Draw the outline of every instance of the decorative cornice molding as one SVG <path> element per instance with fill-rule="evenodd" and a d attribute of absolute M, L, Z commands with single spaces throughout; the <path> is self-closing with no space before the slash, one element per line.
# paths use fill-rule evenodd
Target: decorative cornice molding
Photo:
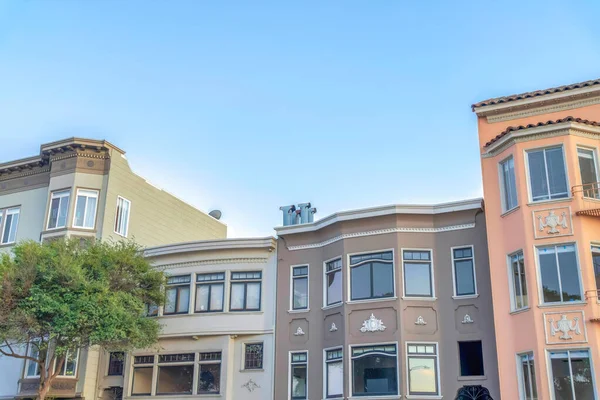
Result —
<path fill-rule="evenodd" d="M 493 123 L 506 121 L 550 113 L 579 108 L 600 103 L 600 96 L 598 97 L 588 98 L 579 100 L 562 103 L 554 104 L 542 107 L 498 114 L 492 115 L 488 115 L 486 118 L 489 123 Z"/>
<path fill-rule="evenodd" d="M 37 169 L 27 170 L 26 172 L 22 172 L 0 173 L 0 180 L 7 180 L 19 178 L 29 176 L 50 172 L 50 166 L 48 166 L 41 168 Z"/>
<path fill-rule="evenodd" d="M 161 264 L 156 266 L 164 268 L 171 269 L 175 269 L 182 268 L 199 266 L 204 265 L 227 264 L 244 264 L 267 263 L 269 258 L 265 257 L 247 257 L 245 258 L 232 258 L 214 259 L 198 260 L 194 261 L 184 262 L 169 264 Z"/>
<path fill-rule="evenodd" d="M 98 153 L 78 152 L 74 152 L 72 153 L 64 154 L 51 157 L 51 162 L 54 162 L 63 160 L 75 157 L 91 158 L 100 159 L 110 159 L 110 156 L 106 153 Z"/>
<path fill-rule="evenodd" d="M 377 230 L 343 234 L 321 242 L 303 245 L 288 246 L 288 250 L 291 251 L 308 249 L 324 247 L 328 245 L 345 239 L 361 237 L 395 233 L 437 233 L 468 229 L 475 228 L 475 223 L 467 223 L 469 224 L 464 224 L 441 227 L 425 228 L 413 228 L 401 227 Z"/>
<path fill-rule="evenodd" d="M 172 244 L 147 248 L 144 252 L 145 257 L 152 257 L 167 256 L 176 254 L 212 251 L 236 251 L 252 249 L 263 249 L 270 253 L 276 248 L 277 243 L 274 237 L 257 238 L 225 239 L 206 240 Z"/>

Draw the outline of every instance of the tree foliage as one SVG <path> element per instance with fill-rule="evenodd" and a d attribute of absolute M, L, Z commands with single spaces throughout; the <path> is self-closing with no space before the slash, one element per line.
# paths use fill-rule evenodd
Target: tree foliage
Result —
<path fill-rule="evenodd" d="M 64 364 L 66 355 L 91 346 L 100 346 L 111 351 L 127 351 L 138 348 L 147 348 L 157 342 L 160 326 L 155 319 L 145 317 L 145 304 L 164 304 L 164 294 L 162 287 L 165 278 L 163 272 L 153 268 L 143 256 L 141 248 L 133 242 L 125 241 L 114 243 L 99 242 L 82 244 L 77 240 L 56 240 L 47 243 L 23 242 L 13 247 L 12 254 L 4 254 L 0 260 L 0 274 L 2 281 L 0 288 L 0 354 L 5 356 L 26 359 L 39 365 L 40 379 L 38 398 L 43 399 Z M 26 352 L 22 349 L 34 347 L 34 352 Z"/>

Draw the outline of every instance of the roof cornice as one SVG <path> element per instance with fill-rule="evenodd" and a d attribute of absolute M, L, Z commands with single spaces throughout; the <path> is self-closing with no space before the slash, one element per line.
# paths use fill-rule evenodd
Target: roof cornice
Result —
<path fill-rule="evenodd" d="M 265 249 L 270 252 L 276 248 L 276 241 L 274 237 L 266 237 L 262 238 L 244 238 L 230 239 L 210 240 L 190 242 L 180 243 L 162 246 L 151 247 L 144 250 L 144 255 L 151 258 L 168 255 L 180 254 L 197 252 L 221 250 Z"/>
<path fill-rule="evenodd" d="M 275 230 L 280 235 L 294 234 L 299 233 L 316 231 L 333 224 L 340 222 L 389 215 L 401 214 L 410 215 L 434 215 L 459 211 L 483 209 L 482 198 L 430 205 L 390 205 L 346 211 L 337 212 L 312 223 L 276 227 Z"/>

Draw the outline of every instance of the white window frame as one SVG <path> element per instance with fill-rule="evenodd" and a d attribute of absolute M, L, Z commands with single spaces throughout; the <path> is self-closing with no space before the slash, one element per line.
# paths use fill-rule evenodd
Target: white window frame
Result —
<path fill-rule="evenodd" d="M 396 276 L 396 256 L 394 248 L 388 248 L 386 249 L 378 249 L 352 253 L 348 253 L 346 256 L 346 265 L 347 277 L 346 281 L 347 291 L 347 304 L 353 304 L 375 302 L 389 301 L 397 299 Z M 372 298 L 366 299 L 352 300 L 351 285 L 352 276 L 351 271 L 352 267 L 351 266 L 350 260 L 352 256 L 357 256 L 367 254 L 385 253 L 391 251 L 392 255 L 393 293 L 392 297 Z M 343 261 L 342 263 L 342 270 L 344 270 Z M 335 258 L 330 260 L 331 261 L 335 260 Z M 343 278 L 343 271 L 342 273 L 342 280 Z M 343 299 L 343 292 L 342 297 Z"/>
<path fill-rule="evenodd" d="M 343 281 L 344 277 L 344 273 L 343 256 L 341 255 L 328 259 L 323 262 L 323 300 L 322 309 L 324 310 L 340 306 L 344 304 L 343 289 L 344 283 Z M 342 293 L 340 297 L 341 301 L 328 305 L 328 296 L 327 285 L 328 275 L 333 273 L 337 271 L 340 271 L 342 281 L 341 288 Z M 327 272 L 327 264 L 336 260 L 340 260 L 341 265 L 340 269 L 332 270 L 334 271 Z"/>
<path fill-rule="evenodd" d="M 204 314 L 210 314 L 221 313 L 226 312 L 226 308 L 228 305 L 226 304 L 228 292 L 227 291 L 227 271 L 218 271 L 213 272 L 202 272 L 194 273 L 192 277 L 192 281 L 194 285 L 194 295 L 190 297 L 190 303 L 193 313 Z M 197 311 L 197 293 L 199 289 L 199 286 L 205 285 L 209 286 L 209 294 L 208 305 L 210 308 L 210 303 L 212 296 L 212 285 L 216 285 L 219 284 L 223 284 L 222 303 L 222 310 L 213 310 Z M 216 275 L 219 274 L 223 274 L 223 279 L 219 280 L 212 280 L 198 281 L 198 276 L 212 275 Z"/>
<path fill-rule="evenodd" d="M 37 363 L 35 363 L 36 365 L 36 371 L 38 371 L 38 375 L 28 375 L 28 372 L 30 364 L 34 362 L 28 359 L 27 359 L 25 363 L 25 367 L 23 375 L 25 379 L 34 378 L 38 378 L 40 377 L 40 373 L 39 373 L 42 367 Z M 30 343 L 28 346 L 27 351 L 27 355 L 31 357 L 32 355 L 33 345 Z"/>
<path fill-rule="evenodd" d="M 465 245 L 459 246 L 451 247 L 452 271 L 454 295 L 453 296 L 454 299 L 462 299 L 475 298 L 479 297 L 477 282 L 476 269 L 475 254 L 474 249 L 474 245 Z M 465 249 L 470 247 L 472 256 L 470 257 L 472 261 L 472 265 L 474 285 L 475 294 L 459 295 L 457 293 L 457 286 L 455 261 L 454 250 Z M 469 259 L 467 258 L 461 258 L 463 259 L 458 259 L 459 261 Z"/>
<path fill-rule="evenodd" d="M 564 145 L 565 144 L 561 143 L 558 145 L 552 145 L 548 146 L 524 149 L 524 157 L 525 161 L 529 203 L 534 204 L 541 204 L 547 202 L 558 202 L 567 201 L 572 198 L 572 194 L 570 190 L 571 187 L 570 182 Z M 563 163 L 565 174 L 567 190 L 567 196 L 562 198 L 554 199 L 538 200 L 534 201 L 532 192 L 530 170 L 528 153 L 538 151 L 542 151 L 554 149 L 555 148 L 561 148 L 563 156 Z M 545 162 L 546 177 L 548 185 L 548 191 L 550 187 L 548 174 L 547 163 Z"/>
<path fill-rule="evenodd" d="M 434 252 L 432 248 L 400 248 L 400 254 L 402 270 L 401 272 L 402 278 L 402 288 L 403 294 L 402 299 L 406 300 L 425 301 L 433 301 L 437 300 L 436 294 L 435 277 Z M 409 251 L 424 252 L 426 251 L 430 253 L 430 272 L 431 280 L 432 296 L 407 296 L 405 288 L 406 288 L 405 273 L 405 261 L 412 262 L 416 260 L 404 260 L 404 251 Z"/>
<path fill-rule="evenodd" d="M 519 197 L 518 199 L 519 192 L 517 186 L 515 159 L 514 155 L 511 154 L 499 162 L 498 165 L 499 183 L 501 198 L 502 210 L 502 214 L 507 213 L 519 207 Z M 515 187 L 516 203 L 514 207 L 509 208 L 506 199 L 507 190 L 505 186 L 504 173 L 503 165 L 512 159 L 513 165 L 513 170 L 515 183 Z"/>
<path fill-rule="evenodd" d="M 568 352 L 569 362 L 569 369 L 572 376 L 571 352 L 578 351 L 587 351 L 589 356 L 593 388 L 594 388 L 594 400 L 598 400 L 598 390 L 596 372 L 594 366 L 593 357 L 593 352 L 591 347 L 567 347 L 565 348 L 560 348 L 546 349 L 546 368 L 547 372 L 546 376 L 548 380 L 548 386 L 551 398 L 551 400 L 556 400 L 553 383 L 553 375 L 551 361 L 551 353 L 558 352 Z"/>
<path fill-rule="evenodd" d="M 531 355 L 535 363 L 535 355 L 533 350 L 529 350 L 531 351 L 518 352 L 515 358 L 517 365 L 518 388 L 519 390 L 519 400 L 524 400 L 525 398 L 524 376 L 523 375 L 521 357 L 527 355 Z M 530 391 L 533 391 L 533 387 L 534 386 L 530 385 Z M 536 384 L 536 394 L 537 392 L 537 381 Z M 531 375 L 529 379 L 531 383 Z M 539 374 L 535 374 L 536 376 Z M 535 371 L 535 364 L 534 369 Z"/>
<path fill-rule="evenodd" d="M 287 399 L 290 400 L 292 399 L 292 392 L 291 394 L 292 386 L 292 358 L 293 354 L 306 354 L 306 362 L 301 363 L 297 362 L 297 365 L 306 365 L 306 400 L 310 399 L 309 398 L 309 373 L 308 375 L 309 369 L 309 350 L 295 350 L 288 352 L 288 372 L 287 377 L 288 382 Z"/>
<path fill-rule="evenodd" d="M 577 242 L 566 242 L 562 243 L 550 243 L 542 245 L 534 245 L 534 250 L 538 288 L 538 298 L 540 306 L 551 306 L 572 304 L 580 304 L 585 303 L 585 295 L 582 277 L 581 264 L 579 254 L 579 250 Z M 574 250 L 577 266 L 581 301 L 563 302 L 565 301 L 557 302 L 545 302 L 543 294 L 543 285 L 541 273 L 541 268 L 538 250 L 539 248 L 567 246 L 570 245 L 574 246 Z M 560 276 L 560 264 L 557 259 L 557 265 L 559 269 L 558 275 L 559 285 L 562 288 L 562 284 Z"/>
<path fill-rule="evenodd" d="M 129 372 L 130 373 L 128 394 L 131 396 L 155 396 L 158 384 L 158 367 L 157 369 L 159 354 L 151 354 L 143 353 L 141 354 L 132 354 L 130 363 Z M 150 388 L 150 394 L 142 393 L 144 394 L 137 393 L 133 394 L 135 379 L 135 368 L 147 368 L 152 370 L 152 376 Z M 152 363 L 136 363 L 135 360 L 136 357 L 153 357 Z"/>
<path fill-rule="evenodd" d="M 4 209 L 0 209 L 0 244 L 5 245 L 16 243 L 17 239 L 18 229 L 19 223 L 21 218 L 20 213 L 20 206 L 15 206 L 13 207 L 9 207 Z M 19 215 L 19 217 L 15 229 L 15 239 L 12 241 L 4 241 L 4 235 L 6 226 L 7 216 L 9 215 Z M 11 220 L 11 229 L 13 224 Z M 10 227 L 9 229 L 9 237 L 10 235 Z"/>
<path fill-rule="evenodd" d="M 94 230 L 96 225 L 97 212 L 98 208 L 99 196 L 99 190 L 78 188 L 76 192 L 75 201 L 75 206 L 73 214 L 72 225 L 75 228 L 90 230 Z M 87 216 L 87 203 L 89 198 L 96 198 L 96 204 L 94 210 L 94 216 L 93 220 L 94 222 L 92 227 L 87 227 L 83 225 L 76 225 L 76 213 L 77 207 L 79 200 L 80 195 L 86 198 L 83 218 L 84 224 Z"/>
<path fill-rule="evenodd" d="M 338 396 L 333 396 L 329 397 L 327 396 L 328 382 L 328 374 L 327 363 L 342 362 L 342 371 L 344 367 L 344 350 L 343 346 L 333 346 L 335 347 L 324 348 L 323 351 L 323 399 L 344 399 L 343 388 L 343 380 L 342 383 L 342 393 Z M 338 360 L 328 361 L 327 358 L 327 352 L 336 350 L 341 350 L 342 354 L 342 358 Z M 345 378 L 345 371 L 342 372 Z"/>
<path fill-rule="evenodd" d="M 265 355 L 266 347 L 265 342 L 260 340 L 256 340 L 252 341 L 242 342 L 241 371 L 249 372 L 256 371 L 260 372 L 265 370 L 265 365 L 266 359 Z M 246 348 L 250 345 L 262 345 L 262 356 L 261 354 L 262 359 L 261 364 L 262 362 L 261 368 L 246 368 Z"/>
<path fill-rule="evenodd" d="M 364 343 L 348 344 L 348 357 L 347 355 L 348 371 L 349 377 L 347 390 L 349 395 L 348 398 L 359 398 L 364 397 L 377 399 L 378 398 L 386 399 L 391 398 L 401 398 L 401 385 L 402 385 L 399 361 L 400 360 L 399 343 L 398 341 L 386 341 L 381 343 Z M 384 346 L 390 346 L 395 345 L 396 349 L 397 389 L 397 395 L 369 396 L 354 396 L 353 393 L 353 378 L 354 380 L 352 363 L 353 359 L 352 354 L 352 348 L 355 347 Z"/>
<path fill-rule="evenodd" d="M 165 313 L 166 301 L 164 306 L 162 306 L 162 316 L 169 316 L 178 315 L 193 314 L 195 310 L 195 306 L 194 302 L 195 298 L 194 284 L 195 284 L 191 274 L 184 274 L 178 275 L 167 276 L 167 282 L 164 287 L 165 293 L 170 289 L 176 289 L 176 294 L 175 311 L 171 312 Z M 187 287 L 189 295 L 187 311 L 178 312 L 177 309 L 179 306 L 179 295 L 180 297 L 179 289 L 183 288 Z M 183 278 L 185 277 L 189 277 L 190 281 L 186 283 L 187 282 L 177 283 L 169 283 L 168 280 L 172 278 Z"/>
<path fill-rule="evenodd" d="M 511 312 L 517 312 L 526 310 L 530 309 L 530 304 L 531 300 L 526 269 L 525 254 L 522 248 L 507 255 L 507 269 L 509 281 L 510 302 Z M 525 286 L 527 293 L 527 301 L 528 305 L 523 307 L 518 308 L 516 305 L 516 289 L 514 283 L 514 278 L 512 268 L 512 257 L 517 255 L 522 253 L 525 270 L 522 271 L 525 277 Z"/>
<path fill-rule="evenodd" d="M 124 237 L 128 237 L 129 227 L 129 223 L 131 214 L 132 206 L 132 202 L 129 200 L 121 196 L 117 196 L 117 202 L 115 208 L 115 222 L 113 225 L 114 233 L 120 236 Z M 120 232 L 115 228 L 117 228 L 116 223 L 119 218 L 119 200 L 129 204 L 129 206 L 126 220 L 124 225 L 123 224 L 122 216 L 121 216 L 119 229 L 124 226 L 124 228 L 125 232 Z"/>
<path fill-rule="evenodd" d="M 596 175 L 597 180 L 600 180 L 600 167 L 598 163 L 598 161 L 597 148 L 580 145 L 576 145 L 577 155 L 577 164 L 579 168 L 579 177 L 581 180 L 581 184 L 583 184 L 583 181 L 581 175 L 581 166 L 579 162 L 579 150 L 588 151 L 592 153 L 592 157 L 594 164 Z M 594 197 L 590 198 L 594 199 Z M 589 198 L 591 197 L 586 197 Z"/>
<path fill-rule="evenodd" d="M 71 188 L 66 188 L 68 189 L 63 189 L 52 191 L 50 195 L 50 200 L 48 206 L 48 213 L 46 227 L 47 231 L 66 228 L 68 225 L 68 220 L 69 210 L 71 206 L 70 201 L 71 192 Z M 50 222 L 52 206 L 52 202 L 55 198 L 59 198 L 58 212 L 57 217 L 57 226 L 52 228 L 49 226 Z M 58 223 L 60 215 L 60 210 L 63 199 L 67 197 L 67 214 L 65 217 L 65 226 L 58 226 Z"/>
<path fill-rule="evenodd" d="M 288 309 L 290 313 L 297 313 L 306 312 L 310 311 L 310 264 L 297 264 L 290 266 L 290 300 L 289 309 Z M 307 278 L 307 307 L 294 309 L 294 280 L 301 278 Z M 295 277 L 293 273 L 295 268 L 299 268 L 300 267 L 306 267 L 307 271 L 306 275 L 296 276 Z"/>
<path fill-rule="evenodd" d="M 62 369 L 61 373 L 56 376 L 66 379 L 77 379 L 78 377 L 78 363 L 80 355 L 80 351 L 81 350 L 77 349 L 77 353 L 75 359 L 75 373 L 73 376 L 65 375 L 68 358 L 71 352 L 67 351 L 65 359 L 63 363 Z M 57 361 L 56 357 L 54 361 L 53 369 L 56 373 L 56 365 Z"/>
<path fill-rule="evenodd" d="M 406 390 L 406 398 L 425 398 L 429 399 L 434 398 L 442 398 L 441 381 L 440 360 L 439 362 L 440 355 L 439 346 L 438 342 L 416 341 L 406 341 L 405 344 L 405 357 L 406 381 L 407 385 Z M 436 394 L 410 394 L 410 374 L 409 365 L 408 361 L 411 356 L 415 358 L 420 358 L 420 355 L 413 354 L 409 356 L 408 349 L 409 345 L 415 346 L 424 345 L 434 345 L 436 351 L 435 355 L 435 360 L 437 384 L 437 390 L 438 390 Z M 422 357 L 430 358 L 432 355 L 423 354 Z"/>
<path fill-rule="evenodd" d="M 253 269 L 251 270 L 230 270 L 228 276 L 228 306 L 227 311 L 233 313 L 256 312 L 264 312 L 262 305 L 264 284 L 265 280 L 265 272 L 261 269 Z M 259 295 L 259 309 L 247 308 L 247 283 L 259 283 L 260 290 Z M 244 295 L 244 309 L 232 309 L 233 284 L 245 284 Z M 259 273 L 261 274 L 260 278 L 238 278 L 234 279 L 233 275 L 239 273 Z"/>

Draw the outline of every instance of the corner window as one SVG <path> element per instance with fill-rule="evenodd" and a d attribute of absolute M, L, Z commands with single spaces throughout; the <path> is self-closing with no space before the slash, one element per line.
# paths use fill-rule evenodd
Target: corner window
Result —
<path fill-rule="evenodd" d="M 118 196 L 117 201 L 115 224 L 114 230 L 119 236 L 127 237 L 128 233 L 128 227 L 131 205 L 130 201 L 122 197 Z"/>
<path fill-rule="evenodd" d="M 406 297 L 434 297 L 433 284 L 432 255 L 430 250 L 423 251 L 419 250 L 403 250 L 403 257 L 404 281 L 404 292 Z"/>
<path fill-rule="evenodd" d="M 522 400 L 536 400 L 538 399 L 535 375 L 535 369 L 533 353 L 528 353 L 517 355 L 518 363 L 519 389 Z"/>
<path fill-rule="evenodd" d="M 232 272 L 231 275 L 230 311 L 259 311 L 261 307 L 261 286 L 262 272 L 258 271 L 254 271 L 252 272 Z"/>
<path fill-rule="evenodd" d="M 186 353 L 184 354 L 159 355 L 156 393 L 158 395 L 183 394 L 192 394 L 193 390 L 194 361 L 195 353 Z"/>
<path fill-rule="evenodd" d="M 551 368 L 551 376 L 550 382 L 553 382 L 553 391 L 556 399 L 582 400 L 595 399 L 594 378 L 592 375 L 592 368 L 589 350 L 569 350 L 567 351 L 557 351 L 549 353 Z"/>
<path fill-rule="evenodd" d="M 107 376 L 123 376 L 123 370 L 125 355 L 125 353 L 121 352 L 111 352 L 109 356 L 108 371 Z"/>
<path fill-rule="evenodd" d="M 528 301 L 527 286 L 524 261 L 524 256 L 522 250 L 516 253 L 509 256 L 510 270 L 509 269 L 511 288 L 511 307 L 513 311 L 519 310 L 529 307 Z"/>
<path fill-rule="evenodd" d="M 290 389 L 291 391 L 290 396 L 292 400 L 307 400 L 307 352 L 296 352 L 290 354 L 290 368 L 291 376 Z"/>
<path fill-rule="evenodd" d="M 557 147 L 528 151 L 527 154 L 529 173 L 529 177 L 531 200 L 534 202 L 539 201 L 559 199 L 569 197 L 569 192 L 567 180 L 566 167 L 564 162 L 563 147 Z"/>
<path fill-rule="evenodd" d="M 152 386 L 153 372 L 154 356 L 134 356 L 134 362 L 131 395 L 151 395 Z"/>
<path fill-rule="evenodd" d="M 514 165 L 514 160 L 512 156 L 499 163 L 500 180 L 503 211 L 506 212 L 518 206 L 516 183 Z"/>
<path fill-rule="evenodd" d="M 0 224 L 1 240 L 1 244 L 9 244 L 15 242 L 20 214 L 20 208 L 15 207 L 7 209 L 3 210 L 0 210 Z"/>
<path fill-rule="evenodd" d="M 377 396 L 398 395 L 397 354 L 396 345 L 378 345 L 374 346 L 352 347 L 352 396 Z"/>
<path fill-rule="evenodd" d="M 263 343 L 246 343 L 244 346 L 244 369 L 247 370 L 259 369 L 263 369 L 263 349 L 264 347 Z"/>
<path fill-rule="evenodd" d="M 557 303 L 578 301 L 582 301 L 582 296 L 579 275 L 579 270 L 575 248 L 573 244 L 560 245 L 537 248 L 537 252 L 541 279 L 544 303 Z"/>
<path fill-rule="evenodd" d="M 220 386 L 221 366 L 222 352 L 208 352 L 199 354 L 199 361 L 198 394 L 216 394 L 220 393 Z"/>
<path fill-rule="evenodd" d="M 407 343 L 407 363 L 408 375 L 409 395 L 423 395 L 438 396 L 440 391 L 438 385 L 439 367 L 438 363 L 437 344 L 429 344 Z"/>
<path fill-rule="evenodd" d="M 308 282 L 309 266 L 297 266 L 292 268 L 292 310 L 304 310 L 308 309 L 309 301 L 308 286 Z"/>
<path fill-rule="evenodd" d="M 600 300 L 600 246 L 596 245 L 593 245 L 591 249 L 592 253 L 592 258 L 595 277 L 597 294 L 597 295 Z"/>
<path fill-rule="evenodd" d="M 184 276 L 176 276 L 167 278 L 166 298 L 163 315 L 173 314 L 179 314 L 188 313 L 189 309 L 190 289 L 190 275 Z"/>
<path fill-rule="evenodd" d="M 477 288 L 475 276 L 475 268 L 474 261 L 473 246 L 469 246 L 467 247 L 452 249 L 454 284 L 454 290 L 455 296 L 471 296 L 477 294 Z"/>
<path fill-rule="evenodd" d="M 579 163 L 581 179 L 583 187 L 583 193 L 584 197 L 597 199 L 600 198 L 600 183 L 598 183 L 598 172 L 595 152 L 589 149 L 577 148 Z"/>
<path fill-rule="evenodd" d="M 75 214 L 73 218 L 73 226 L 78 228 L 93 229 L 95 225 L 96 214 L 98 198 L 98 191 L 78 189 L 77 194 L 75 210 Z"/>
<path fill-rule="evenodd" d="M 64 190 L 62 191 L 52 192 L 51 197 L 49 213 L 48 220 L 47 229 L 55 229 L 62 228 L 66 227 L 66 224 L 68 211 L 70 195 L 70 190 Z"/>
<path fill-rule="evenodd" d="M 211 273 L 209 274 L 199 274 L 195 277 L 197 282 L 196 289 L 196 293 L 195 312 L 214 312 L 223 311 L 224 295 L 224 287 L 225 273 Z"/>
<path fill-rule="evenodd" d="M 69 350 L 67 353 L 61 369 L 58 376 L 65 377 L 76 377 L 77 366 L 79 354 L 79 350 L 74 352 Z M 56 360 L 55 365 L 56 367 Z"/>
<path fill-rule="evenodd" d="M 459 347 L 460 369 L 460 376 L 484 376 L 484 368 L 482 346 L 482 341 L 466 341 L 464 342 L 458 342 Z"/>
<path fill-rule="evenodd" d="M 342 259 L 337 259 L 325 263 L 325 306 L 340 304 L 342 301 Z"/>
<path fill-rule="evenodd" d="M 351 300 L 359 300 L 385 298 L 394 296 L 394 273 L 393 252 L 386 252 L 356 255 L 350 257 L 351 285 Z"/>
<path fill-rule="evenodd" d="M 334 398 L 343 397 L 343 351 L 340 347 L 339 349 L 325 351 L 325 371 L 326 369 L 325 394 L 326 398 Z"/>

